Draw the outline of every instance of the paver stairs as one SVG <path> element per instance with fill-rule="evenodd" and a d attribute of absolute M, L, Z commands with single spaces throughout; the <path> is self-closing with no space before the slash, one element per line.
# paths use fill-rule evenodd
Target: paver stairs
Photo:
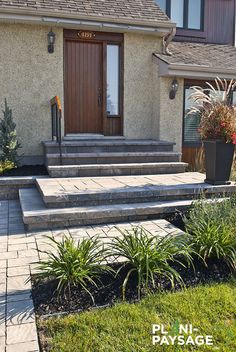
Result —
<path fill-rule="evenodd" d="M 161 217 L 165 214 L 174 212 L 185 209 L 191 205 L 193 199 L 197 198 L 200 194 L 204 193 L 206 197 L 212 197 L 225 196 L 236 191 L 235 184 L 224 186 L 212 186 L 204 183 L 204 175 L 197 173 L 179 173 L 181 174 L 161 175 L 149 175 L 81 178 L 57 178 L 37 179 L 37 188 L 27 189 L 20 189 L 19 194 L 23 216 L 23 221 L 29 230 L 81 225 L 93 225 L 97 224 L 139 221 Z"/>
<path fill-rule="evenodd" d="M 191 205 L 193 200 L 203 193 L 208 197 L 228 194 L 236 191 L 236 185 L 220 186 L 211 186 L 204 183 L 204 175 L 197 173 L 189 173 L 185 172 L 187 164 L 180 162 L 180 153 L 173 152 L 173 143 L 163 141 L 145 140 L 128 140 L 122 137 L 112 138 L 106 138 L 75 140 L 68 138 L 62 142 L 62 165 L 60 165 L 60 156 L 58 144 L 54 142 L 44 142 L 45 154 L 45 161 L 51 178 L 42 178 L 36 179 L 36 188 L 19 189 L 19 195 L 23 216 L 23 221 L 29 230 L 81 225 L 90 225 L 131 221 L 139 221 L 161 217 L 165 214 L 185 209 Z"/>
<path fill-rule="evenodd" d="M 135 175 L 180 173 L 185 172 L 187 164 L 180 161 L 181 154 L 173 151 L 174 144 L 166 141 L 126 139 L 122 137 L 113 138 L 105 137 L 99 139 L 63 140 L 61 149 L 62 155 L 62 166 L 60 163 L 60 156 L 58 144 L 54 142 L 44 142 L 45 158 L 45 163 L 51 177 L 75 177 L 98 176 Z"/>

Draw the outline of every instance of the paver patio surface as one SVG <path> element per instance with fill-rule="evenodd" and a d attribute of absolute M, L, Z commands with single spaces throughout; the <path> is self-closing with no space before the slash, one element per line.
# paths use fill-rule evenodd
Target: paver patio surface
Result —
<path fill-rule="evenodd" d="M 128 176 L 100 177 L 88 178 L 90 177 L 70 178 L 61 178 L 39 179 L 38 182 L 42 191 L 45 196 L 50 195 L 60 195 L 70 193 L 76 194 L 95 191 L 103 191 L 109 192 L 124 189 L 128 187 L 139 187 L 166 186 L 191 185 L 201 184 L 206 187 L 208 186 L 204 183 L 205 175 L 200 173 L 192 172 L 187 173 L 164 175 L 148 175 Z"/>
<path fill-rule="evenodd" d="M 45 258 L 45 254 L 38 251 L 47 250 L 53 248 L 48 244 L 49 240 L 44 236 L 52 236 L 57 240 L 61 239 L 66 235 L 70 235 L 76 239 L 98 235 L 106 244 L 111 236 L 121 236 L 120 232 L 115 228 L 114 224 L 95 226 L 78 227 L 60 230 L 33 232 L 26 232 L 24 226 L 19 201 L 0 201 L 0 352 L 35 352 L 39 350 L 35 316 L 31 294 L 31 282 L 26 282 L 30 275 L 37 273 L 37 262 L 41 259 Z M 134 226 L 141 225 L 148 230 L 159 235 L 164 235 L 171 233 L 182 232 L 164 220 L 156 220 L 150 221 L 118 224 L 119 228 L 128 229 Z"/>

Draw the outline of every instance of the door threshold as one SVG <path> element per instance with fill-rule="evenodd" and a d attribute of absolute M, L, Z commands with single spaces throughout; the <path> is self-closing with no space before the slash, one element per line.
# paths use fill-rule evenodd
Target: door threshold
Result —
<path fill-rule="evenodd" d="M 66 134 L 63 139 L 65 141 L 82 140 L 94 140 L 94 139 L 98 140 L 102 140 L 119 139 L 125 139 L 125 137 L 123 136 L 105 136 L 101 134 L 83 133 L 80 133 L 76 134 Z"/>

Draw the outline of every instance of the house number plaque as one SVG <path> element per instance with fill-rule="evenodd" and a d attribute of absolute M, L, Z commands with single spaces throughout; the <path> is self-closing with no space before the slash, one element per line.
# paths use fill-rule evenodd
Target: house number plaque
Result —
<path fill-rule="evenodd" d="M 80 31 L 79 30 L 78 35 L 81 39 L 92 39 L 96 37 L 94 36 L 96 36 L 94 32 L 86 31 Z"/>

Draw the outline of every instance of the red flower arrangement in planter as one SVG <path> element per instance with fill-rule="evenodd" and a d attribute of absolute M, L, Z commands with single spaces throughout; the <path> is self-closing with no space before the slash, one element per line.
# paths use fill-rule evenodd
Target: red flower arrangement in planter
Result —
<path fill-rule="evenodd" d="M 194 101 L 194 105 L 189 113 L 198 112 L 201 118 L 200 122 L 199 131 L 201 137 L 204 143 L 206 166 L 206 178 L 205 182 L 212 184 L 228 184 L 231 170 L 236 142 L 236 107 L 230 104 L 230 96 L 232 92 L 236 87 L 236 81 L 231 80 L 229 83 L 227 81 L 216 78 L 215 83 L 216 88 L 208 82 L 206 83 L 209 88 L 204 89 L 204 88 L 196 86 L 192 87 L 193 91 L 189 98 Z"/>
<path fill-rule="evenodd" d="M 212 139 L 219 139 L 227 143 L 231 143 L 236 144 L 236 107 L 227 105 L 220 103 L 215 103 L 214 107 L 207 107 L 202 111 L 201 116 L 201 120 L 199 130 L 199 132 L 203 140 Z"/>

